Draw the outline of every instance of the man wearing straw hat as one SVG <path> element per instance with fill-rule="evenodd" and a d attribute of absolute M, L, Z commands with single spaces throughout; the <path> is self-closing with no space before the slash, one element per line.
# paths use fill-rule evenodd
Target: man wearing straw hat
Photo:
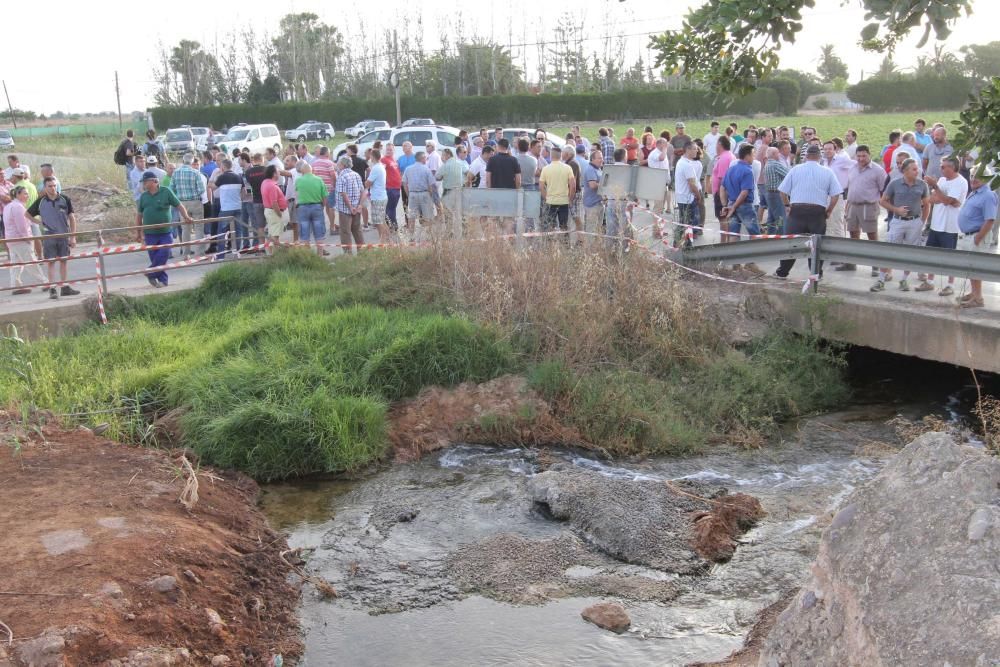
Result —
<path fill-rule="evenodd" d="M 177 209 L 183 221 L 192 224 L 193 219 L 176 194 L 169 188 L 160 188 L 158 176 L 150 170 L 143 174 L 142 181 L 143 191 L 137 203 L 136 230 L 136 240 L 149 246 L 159 246 L 173 244 L 173 238 L 170 229 L 171 209 Z M 170 248 L 164 247 L 148 250 L 151 268 L 165 265 L 169 258 Z M 163 270 L 146 274 L 151 286 L 158 288 L 168 286 L 168 274 Z"/>

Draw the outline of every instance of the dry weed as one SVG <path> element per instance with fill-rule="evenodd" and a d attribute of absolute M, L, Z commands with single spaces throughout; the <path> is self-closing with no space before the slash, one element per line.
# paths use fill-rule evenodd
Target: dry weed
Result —
<path fill-rule="evenodd" d="M 987 447 L 1000 456 L 1000 400 L 991 396 L 987 396 L 979 399 L 975 412 L 981 423 L 983 430 L 983 439 Z"/>
<path fill-rule="evenodd" d="M 637 362 L 653 371 L 666 368 L 668 360 L 701 358 L 721 340 L 719 320 L 709 314 L 703 298 L 683 282 L 673 268 L 637 252 L 622 257 L 596 249 L 589 251 L 568 248 L 563 242 L 542 239 L 519 251 L 508 241 L 496 240 L 465 244 L 437 244 L 432 256 L 435 260 L 417 266 L 419 273 L 430 271 L 432 275 L 422 277 L 455 294 L 460 303 L 480 320 L 513 332 L 537 357 L 558 358 L 575 367 L 621 361 Z"/>
<path fill-rule="evenodd" d="M 926 433 L 933 432 L 949 432 L 953 430 L 952 426 L 938 417 L 933 415 L 925 415 L 920 421 L 914 421 L 898 415 L 890 420 L 886 424 L 892 427 L 898 437 L 903 443 L 907 443 Z"/>

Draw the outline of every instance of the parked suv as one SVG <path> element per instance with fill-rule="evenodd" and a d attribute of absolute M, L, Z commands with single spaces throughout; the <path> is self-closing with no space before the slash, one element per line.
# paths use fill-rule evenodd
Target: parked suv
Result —
<path fill-rule="evenodd" d="M 209 128 L 205 127 L 189 127 L 190 131 L 192 132 L 197 149 L 201 151 L 207 150 L 208 146 Z"/>
<path fill-rule="evenodd" d="M 360 137 L 354 142 L 359 148 L 359 153 L 363 155 L 365 151 L 373 145 L 375 141 L 392 142 L 396 147 L 400 147 L 404 142 L 409 141 L 413 144 L 415 151 L 422 151 L 428 139 L 434 141 L 438 150 L 447 147 L 454 148 L 455 142 L 460 130 L 450 126 L 433 126 L 404 126 L 388 129 L 381 129 L 370 132 Z M 349 143 L 345 142 L 336 146 L 333 150 L 334 157 L 346 148 Z"/>
<path fill-rule="evenodd" d="M 386 129 L 390 128 L 389 122 L 369 119 L 366 119 L 349 128 L 345 129 L 345 136 L 350 138 L 359 137 L 370 132 L 380 129 Z"/>
<path fill-rule="evenodd" d="M 167 154 L 182 154 L 190 152 L 195 152 L 198 148 L 193 134 L 190 128 L 183 128 L 168 129 L 163 139 L 163 143 L 164 149 Z"/>
<path fill-rule="evenodd" d="M 302 142 L 307 140 L 324 139 L 332 139 L 335 135 L 335 131 L 333 125 L 329 123 L 323 123 L 315 121 L 307 121 L 296 128 L 291 130 L 286 130 L 284 134 L 285 138 L 291 141 Z"/>
<path fill-rule="evenodd" d="M 222 140 L 217 142 L 222 151 L 228 154 L 232 153 L 233 149 L 247 149 L 251 154 L 258 152 L 262 153 L 268 148 L 272 148 L 279 154 L 282 147 L 280 134 L 276 126 L 272 124 L 258 124 L 250 125 L 241 123 L 230 128 L 228 133 Z"/>
<path fill-rule="evenodd" d="M 428 126 L 435 125 L 434 119 L 428 118 L 411 118 L 402 122 L 401 127 L 420 126 Z"/>
<path fill-rule="evenodd" d="M 11 149 L 15 148 L 15 141 L 10 131 L 6 130 L 0 130 L 0 148 L 5 149 Z"/>

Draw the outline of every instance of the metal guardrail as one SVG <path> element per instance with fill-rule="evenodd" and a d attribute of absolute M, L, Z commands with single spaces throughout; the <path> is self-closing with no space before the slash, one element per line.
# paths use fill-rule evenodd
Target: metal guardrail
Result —
<path fill-rule="evenodd" d="M 1000 283 L 1000 255 L 996 254 L 918 246 L 913 246 L 864 240 L 813 235 L 789 239 L 763 239 L 697 246 L 685 250 L 680 258 L 684 264 L 712 262 L 739 263 L 768 260 L 817 258 L 823 261 L 832 261 L 891 268 L 896 268 Z"/>

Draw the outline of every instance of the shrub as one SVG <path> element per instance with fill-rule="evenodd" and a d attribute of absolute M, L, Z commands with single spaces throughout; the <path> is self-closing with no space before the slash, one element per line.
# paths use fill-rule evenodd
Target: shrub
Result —
<path fill-rule="evenodd" d="M 817 97 L 813 101 L 813 106 L 815 109 L 822 110 L 828 109 L 830 107 L 830 103 L 828 99 L 824 96 Z"/>
<path fill-rule="evenodd" d="M 919 77 L 890 79 L 870 78 L 853 85 L 847 89 L 848 98 L 853 102 L 864 105 L 871 111 L 953 109 L 965 103 L 973 91 L 974 81 L 960 76 L 939 77 L 935 76 L 917 76 Z"/>
<path fill-rule="evenodd" d="M 788 115 L 797 115 L 800 105 L 801 91 L 799 82 L 793 78 L 782 76 L 776 76 L 766 80 L 766 85 L 774 90 L 778 98 L 778 108 L 780 113 Z"/>

